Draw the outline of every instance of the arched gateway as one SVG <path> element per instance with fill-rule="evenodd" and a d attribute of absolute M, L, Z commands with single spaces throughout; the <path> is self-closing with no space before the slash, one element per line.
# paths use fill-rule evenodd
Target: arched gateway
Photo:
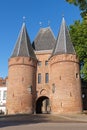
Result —
<path fill-rule="evenodd" d="M 82 108 L 81 89 L 81 85 L 79 69 L 79 60 L 74 49 L 66 23 L 64 19 L 65 18 L 63 18 L 57 40 L 55 38 L 50 28 L 41 28 L 39 32 L 32 45 L 31 44 L 30 39 L 28 35 L 26 27 L 24 23 L 23 24 L 22 28 L 13 52 L 9 60 L 9 65 L 8 63 L 9 68 L 8 73 L 8 87 L 7 91 L 6 108 L 7 114 L 31 114 L 36 112 L 37 113 L 48 113 L 55 114 L 82 113 Z"/>
<path fill-rule="evenodd" d="M 47 113 L 45 114 L 50 113 L 50 102 L 49 98 L 45 96 L 42 96 L 38 98 L 36 102 L 36 113 L 38 114 L 42 114 Z"/>

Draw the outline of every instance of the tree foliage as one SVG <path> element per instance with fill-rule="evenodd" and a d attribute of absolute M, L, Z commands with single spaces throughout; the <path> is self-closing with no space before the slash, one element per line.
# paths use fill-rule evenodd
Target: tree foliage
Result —
<path fill-rule="evenodd" d="M 66 0 L 68 3 L 73 4 L 76 6 L 78 6 L 81 11 L 81 15 L 83 19 L 83 20 L 81 23 L 79 20 L 74 22 L 74 24 L 70 26 L 70 33 L 72 41 L 75 47 L 75 49 L 77 53 L 77 54 L 79 57 L 81 65 L 81 75 L 84 80 L 87 81 L 87 0 Z"/>
<path fill-rule="evenodd" d="M 78 56 L 79 56 L 80 61 L 81 65 L 81 74 L 83 78 L 83 79 L 87 81 L 87 20 L 85 19 L 84 21 L 84 18 L 82 22 L 78 21 L 75 21 L 73 25 L 70 25 L 69 29 L 70 31 L 71 38 L 73 43 Z"/>
<path fill-rule="evenodd" d="M 87 13 L 87 0 L 66 0 L 68 3 L 73 4 L 76 6 L 78 6 L 81 11 L 81 16 L 84 17 Z"/>

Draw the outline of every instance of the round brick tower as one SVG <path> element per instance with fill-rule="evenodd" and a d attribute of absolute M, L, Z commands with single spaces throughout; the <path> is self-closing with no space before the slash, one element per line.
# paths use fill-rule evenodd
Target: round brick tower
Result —
<path fill-rule="evenodd" d="M 60 30 L 56 44 L 55 49 L 53 51 L 52 55 L 50 59 L 50 62 L 51 78 L 52 91 L 51 98 L 51 112 L 60 114 L 59 113 L 63 114 L 70 113 L 81 113 L 82 111 L 82 107 L 81 90 L 81 86 L 79 70 L 79 61 L 75 53 L 75 51 L 71 42 L 71 41 L 67 26 L 66 26 L 64 18 L 63 19 Z"/>
<path fill-rule="evenodd" d="M 8 86 L 7 93 L 7 102 L 6 106 L 7 110 L 7 114 L 11 114 L 28 113 L 30 114 L 34 112 L 34 108 L 36 95 L 35 80 L 36 82 L 36 69 L 37 61 L 31 45 L 27 32 L 25 25 L 24 23 L 21 30 L 21 31 L 16 44 L 15 48 L 11 57 L 9 60 L 8 80 L 8 83 L 7 88 Z"/>

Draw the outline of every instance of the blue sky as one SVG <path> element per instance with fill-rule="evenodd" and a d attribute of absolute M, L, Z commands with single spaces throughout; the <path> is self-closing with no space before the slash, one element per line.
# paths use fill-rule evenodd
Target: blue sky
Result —
<path fill-rule="evenodd" d="M 67 3 L 65 0 L 0 0 L 0 77 L 6 77 L 8 74 L 8 60 L 10 57 L 17 39 L 17 38 L 23 22 L 23 16 L 27 17 L 26 18 L 25 20 L 28 33 L 32 43 L 37 34 L 40 28 L 39 22 L 42 22 L 42 27 L 47 27 L 48 25 L 48 21 L 50 21 L 50 26 L 56 38 L 57 36 L 62 18 L 63 13 L 68 26 L 74 22 L 76 20 L 81 19 L 80 14 L 78 7 L 76 7 Z"/>

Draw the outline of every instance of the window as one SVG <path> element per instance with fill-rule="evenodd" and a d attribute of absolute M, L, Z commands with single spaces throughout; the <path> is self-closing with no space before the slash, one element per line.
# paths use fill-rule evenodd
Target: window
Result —
<path fill-rule="evenodd" d="M 48 64 L 48 61 L 45 61 L 45 66 L 49 65 Z"/>
<path fill-rule="evenodd" d="M 4 91 L 3 94 L 3 100 L 6 100 L 7 91 Z"/>
<path fill-rule="evenodd" d="M 52 93 L 55 93 L 55 84 L 53 82 L 52 87 Z"/>
<path fill-rule="evenodd" d="M 61 81 L 61 76 L 59 78 Z"/>
<path fill-rule="evenodd" d="M 38 66 L 41 66 L 41 63 L 43 62 L 39 61 L 38 62 Z"/>
<path fill-rule="evenodd" d="M 28 89 L 29 93 L 32 93 L 32 85 L 29 85 Z"/>
<path fill-rule="evenodd" d="M 38 84 L 42 83 L 41 82 L 41 73 L 39 73 L 38 76 Z"/>
<path fill-rule="evenodd" d="M 48 83 L 49 81 L 49 74 L 47 72 L 45 75 L 45 83 Z"/>
<path fill-rule="evenodd" d="M 76 73 L 76 78 L 79 78 L 79 75 L 80 74 Z"/>
<path fill-rule="evenodd" d="M 1 83 L 4 85 L 7 83 L 4 81 Z"/>

